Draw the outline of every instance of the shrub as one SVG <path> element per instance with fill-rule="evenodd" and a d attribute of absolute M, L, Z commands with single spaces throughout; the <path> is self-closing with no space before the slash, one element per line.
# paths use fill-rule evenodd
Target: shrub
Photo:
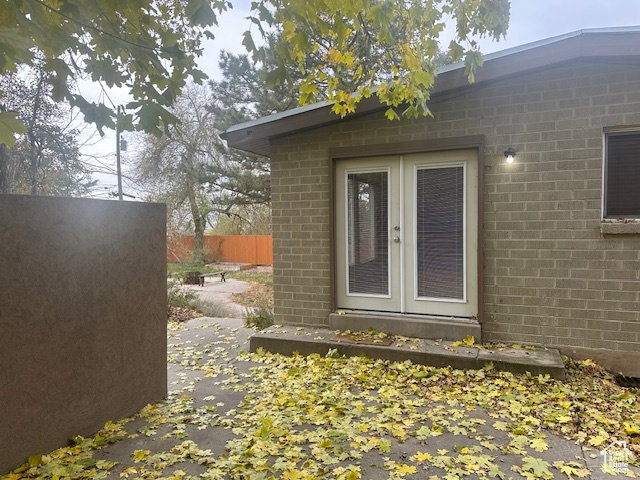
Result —
<path fill-rule="evenodd" d="M 202 314 L 202 316 L 221 318 L 228 317 L 231 313 L 225 305 L 216 303 L 199 298 L 197 294 L 190 290 L 183 288 L 183 281 L 173 278 L 168 278 L 167 287 L 167 301 L 168 307 L 172 307 L 183 308 L 196 311 Z"/>
<path fill-rule="evenodd" d="M 265 306 L 259 306 L 248 312 L 245 318 L 245 325 L 250 328 L 253 328 L 257 330 L 262 330 L 274 324 L 273 311 L 269 308 Z"/>
<path fill-rule="evenodd" d="M 172 278 L 168 278 L 167 285 L 167 302 L 168 306 L 187 308 L 191 308 L 189 305 L 197 299 L 197 295 L 193 291 L 182 289 L 183 281 Z"/>
<path fill-rule="evenodd" d="M 231 313 L 227 307 L 223 304 L 216 303 L 198 298 L 196 298 L 191 302 L 189 307 L 199 312 L 204 316 L 208 317 L 223 318 L 229 317 Z"/>

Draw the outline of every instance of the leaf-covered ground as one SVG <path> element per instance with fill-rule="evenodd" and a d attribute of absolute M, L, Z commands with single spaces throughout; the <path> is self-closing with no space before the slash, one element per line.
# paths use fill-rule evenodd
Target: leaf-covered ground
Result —
<path fill-rule="evenodd" d="M 232 298 L 235 303 L 248 307 L 265 307 L 273 310 L 273 274 L 269 271 L 265 271 L 249 270 L 251 271 L 229 272 L 229 278 L 232 278 L 250 283 L 251 287 L 243 293 L 232 294 Z"/>
<path fill-rule="evenodd" d="M 74 438 L 74 445 L 45 455 L 33 455 L 28 463 L 5 478 L 136 478 L 269 479 L 298 480 L 321 479 L 437 479 L 579 478 L 583 477 L 604 478 L 599 451 L 613 440 L 624 440 L 637 457 L 640 453 L 640 418 L 639 391 L 619 388 L 607 373 L 592 362 L 567 362 L 568 375 L 565 381 L 499 372 L 492 370 L 462 371 L 358 358 L 286 357 L 264 353 L 246 355 L 248 330 L 214 323 L 210 320 L 200 319 L 172 327 L 169 333 L 169 375 L 171 392 L 167 401 L 147 407 L 134 417 L 109 424 L 92 439 Z M 635 478 L 640 474 L 637 459 L 626 475 Z"/>

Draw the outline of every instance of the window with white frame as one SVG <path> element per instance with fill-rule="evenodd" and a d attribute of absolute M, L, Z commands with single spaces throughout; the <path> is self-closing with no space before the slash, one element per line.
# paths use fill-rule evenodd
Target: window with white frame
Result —
<path fill-rule="evenodd" d="M 604 182 L 603 205 L 603 218 L 608 219 L 631 218 L 640 218 L 640 128 L 635 130 L 619 131 L 605 131 L 604 142 Z"/>

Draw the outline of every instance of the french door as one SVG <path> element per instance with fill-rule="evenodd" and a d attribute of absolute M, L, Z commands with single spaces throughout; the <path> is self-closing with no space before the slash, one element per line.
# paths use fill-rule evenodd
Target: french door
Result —
<path fill-rule="evenodd" d="M 477 155 L 475 150 L 459 150 L 431 153 L 361 158 L 338 161 L 336 165 L 336 254 L 337 304 L 339 308 L 378 311 L 468 317 L 476 316 L 478 304 L 477 279 Z"/>

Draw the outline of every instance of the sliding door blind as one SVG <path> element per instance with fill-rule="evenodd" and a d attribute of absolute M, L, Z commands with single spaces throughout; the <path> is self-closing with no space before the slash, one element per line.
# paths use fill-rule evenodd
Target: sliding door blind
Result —
<path fill-rule="evenodd" d="M 416 173 L 416 257 L 417 291 L 418 297 L 453 299 L 464 299 L 464 174 L 463 167 L 449 167 L 445 168 L 419 168 Z"/>
<path fill-rule="evenodd" d="M 629 133 L 611 134 L 607 136 L 606 189 L 606 217 L 612 218 L 625 217 L 640 217 L 640 132 Z"/>
<path fill-rule="evenodd" d="M 347 181 L 348 212 L 347 212 L 349 293 L 356 293 L 378 295 L 389 295 L 388 266 L 388 172 L 370 172 L 348 174 Z"/>

